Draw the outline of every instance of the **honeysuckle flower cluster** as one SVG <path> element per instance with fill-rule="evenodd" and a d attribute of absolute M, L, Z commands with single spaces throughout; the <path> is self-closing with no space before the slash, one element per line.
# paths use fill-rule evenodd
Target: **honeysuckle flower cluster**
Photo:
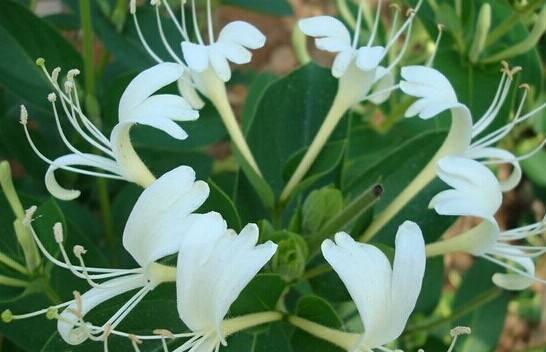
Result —
<path fill-rule="evenodd" d="M 265 45 L 266 38 L 255 26 L 243 21 L 235 21 L 227 24 L 220 32 L 217 39 L 215 39 L 212 17 L 211 1 L 207 0 L 207 21 L 208 44 L 203 40 L 200 30 L 195 0 L 191 0 L 191 8 L 193 28 L 195 40 L 191 38 L 187 27 L 185 12 L 186 1 L 181 1 L 181 17 L 177 18 L 167 0 L 152 0 L 151 5 L 155 7 L 156 17 L 158 30 L 161 41 L 172 60 L 185 68 L 185 72 L 178 80 L 178 84 L 181 95 L 196 109 L 202 108 L 205 104 L 197 92 L 208 98 L 218 111 L 233 142 L 245 160 L 257 174 L 261 174 L 258 166 L 250 150 L 242 133 L 228 99 L 225 83 L 231 79 L 231 73 L 230 62 L 240 65 L 250 63 L 253 54 L 248 49 L 259 49 Z M 176 50 L 172 48 L 165 36 L 161 17 L 159 9 L 162 4 L 165 8 L 167 13 L 180 34 L 180 48 Z M 163 59 L 152 50 L 141 30 L 137 15 L 136 0 L 131 0 L 130 9 L 139 38 L 150 57 L 158 63 L 162 63 Z"/>
<path fill-rule="evenodd" d="M 463 251 L 482 257 L 507 269 L 507 274 L 496 273 L 493 277 L 494 284 L 506 289 L 519 290 L 529 287 L 533 281 L 546 282 L 546 281 L 535 277 L 534 263 L 531 258 L 542 255 L 546 248 L 527 245 L 513 244 L 513 242 L 544 233 L 544 222 L 542 222 L 503 232 L 494 217 L 502 204 L 503 192 L 511 190 L 519 184 L 522 175 L 520 161 L 531 156 L 543 147 L 546 142 L 541 142 L 537 148 L 526 155 L 517 157 L 510 152 L 494 145 L 511 131 L 515 126 L 532 117 L 545 108 L 546 104 L 542 104 L 526 114 L 522 113 L 528 87 L 524 85 L 523 97 L 512 120 L 505 125 L 482 136 L 498 114 L 508 95 L 514 76 L 521 68 L 511 68 L 503 61 L 502 75 L 498 90 L 488 110 L 475 123 L 468 107 L 458 101 L 455 92 L 448 79 L 438 71 L 430 67 L 414 66 L 402 68 L 402 76 L 401 89 L 407 94 L 419 98 L 406 111 L 407 118 L 417 115 L 424 119 L 432 118 L 445 110 L 450 110 L 452 115 L 452 126 L 444 143 L 431 162 L 414 181 L 421 182 L 417 185 L 410 185 L 409 190 L 415 192 L 418 186 L 424 186 L 423 179 L 437 176 L 452 188 L 441 192 L 431 199 L 429 206 L 442 215 L 481 217 L 483 222 L 471 230 L 452 239 L 429 245 L 427 249 L 428 256 L 454 251 Z M 499 180 L 487 166 L 505 163 L 512 166 L 512 173 L 504 180 Z"/>
<path fill-rule="evenodd" d="M 321 127 L 295 171 L 284 188 L 281 195 L 281 201 L 287 201 L 296 185 L 303 179 L 329 138 L 344 115 L 353 105 L 367 100 L 377 104 L 385 102 L 389 97 L 391 92 L 399 88 L 394 79 L 394 72 L 403 57 L 410 42 L 412 26 L 417 12 L 421 6 L 423 0 L 419 0 L 415 8 L 408 11 L 406 21 L 398 28 L 395 20 L 386 44 L 380 45 L 376 44 L 381 15 L 382 1 L 378 2 L 374 24 L 368 40 L 364 46 L 359 46 L 360 30 L 363 12 L 362 1 L 359 5 L 354 37 L 352 39 L 349 31 L 341 21 L 331 16 L 318 16 L 300 20 L 298 25 L 302 32 L 308 36 L 315 38 L 315 43 L 318 49 L 336 54 L 332 67 L 332 75 L 339 80 L 338 89 L 331 107 Z M 405 34 L 404 43 L 395 58 L 383 66 L 380 64 L 388 57 L 388 53 L 394 48 L 403 34 Z"/>
<path fill-rule="evenodd" d="M 468 107 L 461 103 L 448 79 L 431 66 L 434 53 L 426 66 L 406 66 L 401 69 L 402 82 L 395 82 L 396 71 L 409 45 L 413 22 L 423 0 L 407 13 L 407 20 L 398 27 L 396 20 L 384 45 L 377 45 L 382 2 L 378 2 L 376 15 L 367 43 L 359 43 L 363 9 L 360 2 L 353 36 L 341 21 L 329 15 L 303 19 L 297 24 L 304 34 L 313 38 L 318 49 L 336 54 L 330 71 L 339 82 L 336 97 L 316 137 L 279 197 L 281 206 L 287 202 L 295 186 L 302 180 L 340 120 L 351 106 L 366 100 L 381 105 L 396 88 L 416 100 L 406 111 L 406 117 L 434 118 L 444 111 L 451 112 L 452 124 L 444 144 L 412 183 L 372 223 L 361 239 L 369 240 L 436 176 L 451 188 L 433 196 L 428 206 L 441 215 L 478 217 L 482 221 L 474 228 L 453 238 L 426 245 L 419 225 L 409 220 L 403 222 L 395 235 L 395 254 L 393 264 L 378 247 L 358 241 L 345 231 L 321 242 L 321 254 L 343 282 L 360 316 L 364 330 L 359 333 L 336 330 L 288 313 L 281 303 L 275 310 L 228 318 L 230 308 L 242 291 L 275 254 L 279 246 L 271 241 L 261 243 L 257 224 L 247 224 L 239 233 L 229 228 L 221 213 L 198 213 L 210 194 L 207 182 L 197 181 L 195 172 L 190 166 L 179 166 L 156 178 L 131 145 L 130 130 L 137 123 L 159 129 L 179 141 L 189 137 L 177 122 L 196 120 L 207 98 L 218 110 L 237 149 L 253 171 L 260 177 L 260 171 L 245 140 L 228 100 L 225 83 L 232 77 L 230 63 L 245 64 L 251 62 L 251 51 L 265 46 L 266 38 L 255 26 L 241 21 L 230 22 L 215 37 L 210 0 L 206 2 L 208 42 L 201 35 L 195 0 L 191 0 L 192 39 L 185 18 L 186 1 L 182 1 L 181 18 L 177 18 L 167 0 L 153 0 L 159 37 L 173 62 L 165 62 L 150 47 L 138 22 L 136 0 L 131 0 L 130 10 L 140 41 L 157 64 L 136 76 L 127 87 L 119 101 L 118 122 L 108 138 L 84 113 L 78 97 L 76 77 L 80 71 L 72 68 L 61 81 L 59 67 L 48 72 L 43 59 L 36 60 L 54 89 L 49 97 L 60 138 L 71 153 L 54 159 L 44 156 L 31 138 L 26 107 L 22 106 L 20 120 L 31 148 L 49 167 L 45 175 L 45 183 L 49 193 L 62 200 L 73 200 L 81 194 L 78 190 L 65 189 L 56 181 L 55 172 L 61 170 L 136 183 L 144 188 L 133 207 L 123 232 L 122 245 L 138 265 L 131 269 L 91 267 L 85 264 L 86 249 L 80 245 L 73 246 L 72 255 L 66 250 L 63 224 L 53 225 L 52 235 L 59 248 L 60 259 L 49 251 L 32 225 L 37 207 L 29 207 L 22 222 L 41 254 L 53 264 L 86 281 L 90 288 L 85 293 L 73 292 L 74 299 L 30 313 L 14 314 L 8 310 L 1 315 L 5 322 L 44 315 L 57 321 L 58 334 L 69 345 L 79 345 L 88 340 L 100 342 L 107 352 L 110 336 L 125 337 L 135 350 L 145 341 L 160 342 L 164 351 L 169 351 L 171 340 L 176 340 L 175 352 L 218 352 L 229 336 L 244 329 L 284 319 L 294 326 L 351 352 L 398 351 L 393 346 L 402 333 L 415 307 L 422 287 L 427 257 L 460 251 L 484 258 L 508 270 L 491 277 L 495 285 L 510 290 L 523 290 L 534 282 L 546 282 L 536 277 L 533 258 L 546 253 L 546 248 L 513 243 L 546 232 L 546 220 L 503 232 L 494 217 L 502 203 L 503 193 L 515 189 L 522 177 L 520 162 L 544 146 L 546 141 L 529 154 L 518 156 L 495 145 L 515 127 L 544 109 L 546 103 L 527 113 L 522 113 L 528 89 L 525 85 L 522 100 L 512 120 L 492 132 L 487 132 L 507 99 L 518 68 L 511 68 L 504 62 L 499 87 L 487 112 L 475 120 Z M 175 283 L 176 308 L 181 322 L 190 331 L 174 332 L 157 328 L 148 335 L 136 335 L 120 329 L 120 325 L 152 290 L 165 283 Z M 102 304 L 125 293 L 133 293 L 111 317 L 98 324 L 87 319 L 89 313 Z M 60 119 L 63 113 L 75 131 L 101 155 L 80 151 L 67 138 Z M 162 6 L 180 34 L 180 48 L 174 49 L 165 37 L 160 10 Z M 513 169 L 508 179 L 500 180 L 488 166 L 508 163 Z M 458 336 L 471 333 L 468 328 L 459 327 L 452 330 L 451 352 Z M 174 82 L 178 85 L 180 95 L 156 93 Z M 388 63 L 384 60 L 403 35 L 404 40 L 398 53 Z"/>
<path fill-rule="evenodd" d="M 519 184 L 522 175 L 520 161 L 531 157 L 546 144 L 546 139 L 532 151 L 522 156 L 516 156 L 509 151 L 501 148 L 495 147 L 496 143 L 509 134 L 516 126 L 538 114 L 546 108 L 546 102 L 540 105 L 531 111 L 523 114 L 523 109 L 529 87 L 523 83 L 523 96 L 512 120 L 501 127 L 482 135 L 491 125 L 499 113 L 508 96 L 515 74 L 520 71 L 520 67 L 510 68 L 506 62 L 502 62 L 502 74 L 499 86 L 491 104 L 485 113 L 475 123 L 469 108 L 458 101 L 456 94 L 448 79 L 441 73 L 433 68 L 424 66 L 410 66 L 402 68 L 401 75 L 404 80 L 400 83 L 400 87 L 403 92 L 418 99 L 406 110 L 406 117 L 418 116 L 426 120 L 434 117 L 444 111 L 451 111 L 451 125 L 448 135 L 440 148 L 431 160 L 418 175 L 381 214 L 376 217 L 373 222 L 363 235 L 362 239 L 369 240 L 399 211 L 417 194 L 446 168 L 448 163 L 459 162 L 461 158 L 473 160 L 482 165 L 491 165 L 508 164 L 512 166 L 512 172 L 508 178 L 496 182 L 502 192 L 510 191 Z M 483 175 L 489 172 L 488 168 L 475 166 L 476 172 L 474 177 L 489 177 Z M 494 197 L 497 201 L 503 195 Z M 455 169 L 457 165 L 453 165 L 450 169 Z"/>
<path fill-rule="evenodd" d="M 45 183 L 48 190 L 53 196 L 63 200 L 71 200 L 80 196 L 80 191 L 64 189 L 56 180 L 55 171 L 59 169 L 82 174 L 128 181 L 146 187 L 156 180 L 154 176 L 138 156 L 131 143 L 130 134 L 131 127 L 137 124 L 146 125 L 161 130 L 177 140 L 184 140 L 189 136 L 175 121 L 193 121 L 200 115 L 180 96 L 168 94 L 153 94 L 158 90 L 180 79 L 185 71 L 180 64 L 162 63 L 144 71 L 134 78 L 123 93 L 119 104 L 118 117 L 119 121 L 108 138 L 97 128 L 83 112 L 79 100 L 75 77 L 80 73 L 78 69 L 69 70 L 64 81 L 59 83 L 60 68 L 55 68 L 50 74 L 46 68 L 44 59 L 38 59 L 37 63 L 42 69 L 55 91 L 47 97 L 51 104 L 60 137 L 71 153 L 52 160 L 41 153 L 32 140 L 28 126 L 28 113 L 26 108 L 22 105 L 20 121 L 23 126 L 28 141 L 34 152 L 44 161 L 50 165 L 45 176 Z M 76 132 L 94 148 L 107 156 L 98 155 L 80 151 L 69 141 L 62 127 L 61 119 L 57 106 L 57 100 L 60 100 L 62 111 Z M 100 172 L 87 169 L 85 167 L 96 168 L 104 171 Z"/>

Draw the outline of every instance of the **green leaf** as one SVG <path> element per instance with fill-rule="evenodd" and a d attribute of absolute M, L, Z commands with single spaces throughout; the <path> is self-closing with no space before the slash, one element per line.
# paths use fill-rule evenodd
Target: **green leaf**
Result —
<path fill-rule="evenodd" d="M 235 302 L 231 305 L 229 316 L 237 316 L 264 311 L 274 310 L 285 288 L 285 283 L 280 276 L 272 274 L 258 274 L 241 293 Z"/>
<path fill-rule="evenodd" d="M 254 11 L 276 16 L 289 16 L 293 14 L 290 4 L 287 0 L 261 0 L 257 1 L 253 0 L 222 0 L 222 4 L 235 6 Z"/>
<path fill-rule="evenodd" d="M 267 87 L 258 105 L 247 134 L 247 141 L 265 179 L 276 195 L 280 194 L 285 182 L 283 171 L 286 165 L 295 154 L 304 150 L 308 147 L 315 136 L 330 108 L 337 90 L 337 80 L 332 77 L 329 70 L 311 63 L 302 67 L 285 77 L 274 82 Z M 345 138 L 346 120 L 339 125 L 331 140 L 336 141 Z"/>
<path fill-rule="evenodd" d="M 296 310 L 296 315 L 303 318 L 330 328 L 338 329 L 342 329 L 342 321 L 330 304 L 322 298 L 314 296 L 304 296 L 299 301 Z M 319 339 L 297 328 L 292 338 L 292 345 L 295 351 L 302 352 L 313 352 L 317 351 L 324 352 L 340 352 L 344 350 L 324 340 Z"/>
<path fill-rule="evenodd" d="M 425 273 L 420 294 L 414 310 L 416 312 L 421 312 L 425 314 L 431 314 L 438 304 L 440 300 L 442 292 L 444 269 L 444 257 L 435 257 L 427 260 Z"/>
<path fill-rule="evenodd" d="M 25 7 L 11 0 L 4 0 L 2 4 L 2 11 L 0 11 L 0 41 L 3 47 L 0 51 L 0 84 L 13 93 L 38 108 L 49 110 L 50 104 L 46 98 L 48 93 L 52 90 L 40 69 L 36 66 L 35 61 L 38 57 L 43 57 L 46 61 L 47 66 L 52 69 L 58 65 L 66 69 L 81 68 L 81 57 L 69 43 L 47 23 L 36 16 Z"/>
<path fill-rule="evenodd" d="M 229 227 L 234 229 L 236 231 L 240 231 L 241 227 L 241 220 L 234 203 L 228 195 L 210 179 L 207 182 L 210 188 L 210 194 L 206 201 L 197 212 L 201 213 L 205 213 L 210 211 L 214 211 L 220 213 L 226 221 Z"/>

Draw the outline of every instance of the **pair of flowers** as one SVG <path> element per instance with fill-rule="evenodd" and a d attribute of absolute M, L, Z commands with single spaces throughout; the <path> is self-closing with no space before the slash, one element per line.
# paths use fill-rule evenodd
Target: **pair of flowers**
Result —
<path fill-rule="evenodd" d="M 534 281 L 542 282 L 546 281 L 535 277 L 535 268 L 532 259 L 545 253 L 546 247 L 537 247 L 512 243 L 529 237 L 543 234 L 546 230 L 546 221 L 502 232 L 494 217 L 501 205 L 504 192 L 514 189 L 520 182 L 522 175 L 520 161 L 532 155 L 544 146 L 544 142 L 527 155 L 517 157 L 507 150 L 494 146 L 516 126 L 544 109 L 545 103 L 526 114 L 522 113 L 528 88 L 524 85 L 523 98 L 512 120 L 505 125 L 484 135 L 484 133 L 495 119 L 508 96 L 514 76 L 521 68 L 509 68 L 507 63 L 503 63 L 503 72 L 499 87 L 491 105 L 482 117 L 473 122 L 472 114 L 466 106 L 458 101 L 454 90 L 447 78 L 435 69 L 419 66 L 406 67 L 402 69 L 401 89 L 407 94 L 419 98 L 405 113 L 409 117 L 417 115 L 424 119 L 429 119 L 446 110 L 451 110 L 452 124 L 448 137 L 433 160 L 437 176 L 452 188 L 435 195 L 428 205 L 441 215 L 478 217 L 482 219 L 482 223 L 465 233 L 448 240 L 427 246 L 427 254 L 431 256 L 456 251 L 463 251 L 487 259 L 509 270 L 509 274 L 498 273 L 493 276 L 493 282 L 503 288 L 513 290 L 527 289 Z M 513 168 L 511 173 L 505 180 L 499 181 L 487 165 L 509 164 Z"/>

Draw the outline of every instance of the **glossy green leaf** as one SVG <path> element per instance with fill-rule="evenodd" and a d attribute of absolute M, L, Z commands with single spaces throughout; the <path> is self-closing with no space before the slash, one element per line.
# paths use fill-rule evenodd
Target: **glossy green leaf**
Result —
<path fill-rule="evenodd" d="M 237 210 L 233 201 L 219 186 L 210 179 L 207 182 L 210 189 L 210 194 L 206 201 L 197 212 L 201 213 L 205 213 L 210 211 L 214 211 L 220 213 L 226 221 L 229 227 L 239 232 L 241 228 L 241 220 Z"/>
<path fill-rule="evenodd" d="M 290 3 L 286 0 L 261 0 L 257 1 L 251 0 L 222 0 L 222 4 L 228 5 L 235 6 L 254 11 L 259 12 L 270 15 L 277 16 L 288 16 L 292 15 L 292 9 Z"/>

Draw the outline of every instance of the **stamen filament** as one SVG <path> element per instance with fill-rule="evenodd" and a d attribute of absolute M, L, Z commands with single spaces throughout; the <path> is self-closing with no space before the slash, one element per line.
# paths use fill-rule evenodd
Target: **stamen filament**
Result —
<path fill-rule="evenodd" d="M 486 259 L 494 263 L 507 269 L 523 276 L 534 281 L 539 283 L 546 284 L 546 280 L 535 277 L 524 271 L 519 269 L 514 266 L 505 263 L 495 258 L 492 255 L 486 254 L 481 255 Z"/>
<path fill-rule="evenodd" d="M 358 14 L 356 23 L 355 28 L 355 34 L 354 36 L 352 45 L 353 49 L 356 49 L 358 44 L 360 34 L 361 30 L 362 12 L 363 12 L 362 5 L 362 1 L 361 1 L 358 8 Z"/>
<path fill-rule="evenodd" d="M 154 60 L 158 63 L 163 63 L 163 60 L 151 49 L 142 32 L 139 23 L 136 13 L 135 11 L 132 15 L 135 27 L 137 31 L 138 36 L 143 46 L 147 52 L 152 58 Z"/>
<path fill-rule="evenodd" d="M 373 43 L 377 34 L 379 23 L 381 11 L 382 4 L 382 0 L 377 1 L 377 6 L 376 15 L 371 35 L 370 36 L 369 40 L 366 46 L 370 47 Z"/>
<path fill-rule="evenodd" d="M 199 44 L 201 45 L 205 45 L 201 36 L 199 28 L 198 21 L 197 17 L 196 10 L 195 0 L 192 0 L 192 9 L 193 23 L 195 34 Z"/>
<path fill-rule="evenodd" d="M 214 42 L 214 33 L 212 15 L 211 4 L 211 0 L 207 0 L 207 19 L 208 23 L 207 23 L 209 39 L 209 43 L 212 45 Z"/>
<path fill-rule="evenodd" d="M 175 25 L 178 30 L 184 39 L 184 40 L 188 41 L 190 39 L 189 38 L 185 29 L 185 26 L 182 28 L 170 6 L 169 2 L 166 0 L 162 0 L 162 2 Z"/>
<path fill-rule="evenodd" d="M 164 46 L 169 54 L 177 63 L 185 66 L 181 60 L 176 54 L 168 42 L 165 36 L 159 12 L 159 6 L 155 6 L 156 19 L 157 21 L 160 37 Z"/>

